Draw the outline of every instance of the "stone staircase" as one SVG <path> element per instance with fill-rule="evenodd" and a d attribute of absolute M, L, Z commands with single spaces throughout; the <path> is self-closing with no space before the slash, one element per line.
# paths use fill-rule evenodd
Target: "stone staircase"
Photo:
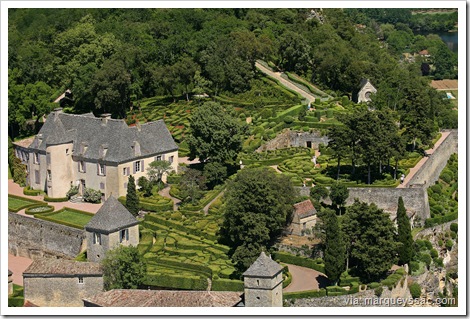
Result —
<path fill-rule="evenodd" d="M 80 203 L 84 202 L 84 201 L 83 197 L 78 195 L 75 195 L 71 197 L 69 201 L 69 202 L 74 203 Z"/>

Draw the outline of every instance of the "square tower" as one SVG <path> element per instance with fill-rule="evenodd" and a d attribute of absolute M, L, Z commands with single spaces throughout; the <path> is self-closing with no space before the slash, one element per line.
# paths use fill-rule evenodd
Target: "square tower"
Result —
<path fill-rule="evenodd" d="M 243 273 L 244 279 L 245 307 L 283 307 L 282 284 L 282 268 L 278 263 L 274 261 L 263 252 L 262 251 L 257 260 Z"/>
<path fill-rule="evenodd" d="M 99 262 L 104 258 L 107 251 L 112 249 L 119 245 L 130 246 L 137 246 L 139 242 L 139 232 L 137 219 L 114 197 L 110 196 L 108 199 L 89 222 L 85 226 L 87 245 L 87 260 L 93 262 Z"/>

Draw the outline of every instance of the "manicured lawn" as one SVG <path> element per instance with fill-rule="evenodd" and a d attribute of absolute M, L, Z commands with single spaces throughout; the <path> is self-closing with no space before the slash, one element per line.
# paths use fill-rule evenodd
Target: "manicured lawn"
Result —
<path fill-rule="evenodd" d="M 50 221 L 55 222 L 82 229 L 90 220 L 93 216 L 93 214 L 74 210 L 65 208 L 56 212 L 48 214 L 41 215 L 37 215 L 37 217 Z"/>
<path fill-rule="evenodd" d="M 23 307 L 24 302 L 24 298 L 23 287 L 15 284 L 13 284 L 13 293 L 12 295 L 8 297 L 8 307 Z"/>
<path fill-rule="evenodd" d="M 38 201 L 32 200 L 27 199 L 29 198 L 18 197 L 14 197 L 9 195 L 8 198 L 8 208 L 10 211 L 14 211 L 16 212 L 29 206 L 39 203 Z"/>

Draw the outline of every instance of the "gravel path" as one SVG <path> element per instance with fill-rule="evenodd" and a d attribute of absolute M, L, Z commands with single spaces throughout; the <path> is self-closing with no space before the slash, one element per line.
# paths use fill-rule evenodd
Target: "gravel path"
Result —
<path fill-rule="evenodd" d="M 11 254 L 8 254 L 8 269 L 12 271 L 13 273 L 12 277 L 13 281 L 13 283 L 18 285 L 23 286 L 23 273 L 29 266 L 32 262 L 32 260 L 28 258 L 24 257 L 15 256 Z"/>
<path fill-rule="evenodd" d="M 328 281 L 327 277 L 323 274 L 315 270 L 308 268 L 294 265 L 290 264 L 285 264 L 287 265 L 292 276 L 291 284 L 282 290 L 285 292 L 293 292 L 311 290 L 322 288 L 327 286 Z"/>
<path fill-rule="evenodd" d="M 173 201 L 173 210 L 176 211 L 181 202 L 182 201 L 177 198 L 173 197 L 169 194 L 169 192 L 171 188 L 170 186 L 166 186 L 166 187 L 158 192 L 158 194 L 164 197 L 169 198 Z"/>
<path fill-rule="evenodd" d="M 290 82 L 281 77 L 281 73 L 279 72 L 274 72 L 270 70 L 262 65 L 256 61 L 255 65 L 260 71 L 278 80 L 283 85 L 291 90 L 292 90 L 298 93 L 307 100 L 307 103 L 312 103 L 315 101 L 315 97 L 299 88 Z"/>

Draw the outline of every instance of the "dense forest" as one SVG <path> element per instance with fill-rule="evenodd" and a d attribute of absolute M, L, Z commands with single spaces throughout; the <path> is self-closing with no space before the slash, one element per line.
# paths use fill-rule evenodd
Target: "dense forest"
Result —
<path fill-rule="evenodd" d="M 73 98 L 68 101 L 71 111 L 79 113 L 91 111 L 97 114 L 108 112 L 119 118 L 125 117 L 128 110 L 142 98 L 164 95 L 174 99 L 189 99 L 192 94 L 207 93 L 212 96 L 225 92 L 236 94 L 249 90 L 256 75 L 255 60 L 261 59 L 272 63 L 284 71 L 292 71 L 335 96 L 351 96 L 362 78 L 369 78 L 382 94 L 377 98 L 388 106 L 404 103 L 396 92 L 397 86 L 413 87 L 427 96 L 431 95 L 424 75 L 439 79 L 457 77 L 457 57 L 437 35 L 415 35 L 414 31 L 440 31 L 453 29 L 457 21 L 457 13 L 429 14 L 412 14 L 412 9 L 153 9 L 9 9 L 8 49 L 9 83 L 9 133 L 11 137 L 31 134 L 43 116 L 55 106 L 51 102 L 67 89 L 73 91 Z M 403 52 L 415 53 L 425 49 L 429 51 L 432 61 L 421 61 L 419 56 L 414 64 L 403 60 Z M 423 72 L 422 64 L 433 65 Z"/>

